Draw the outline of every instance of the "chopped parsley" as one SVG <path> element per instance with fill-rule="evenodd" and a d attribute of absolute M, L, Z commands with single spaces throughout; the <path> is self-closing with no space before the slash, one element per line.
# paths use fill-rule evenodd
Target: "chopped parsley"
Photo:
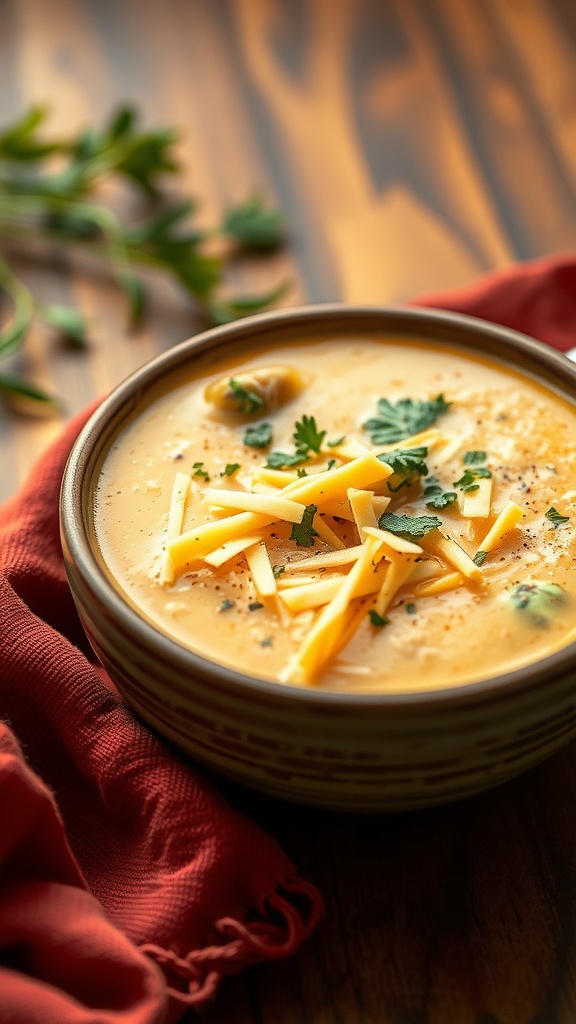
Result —
<path fill-rule="evenodd" d="M 305 507 L 301 522 L 293 524 L 290 536 L 290 540 L 295 541 L 298 546 L 309 547 L 314 544 L 314 538 L 318 536 L 317 532 L 313 527 L 313 522 L 317 509 L 316 504 L 312 504 Z"/>
<path fill-rule="evenodd" d="M 272 646 L 273 642 L 271 635 L 260 642 L 260 646 L 264 648 L 268 648 Z"/>
<path fill-rule="evenodd" d="M 272 570 L 274 578 L 277 579 L 282 576 L 285 571 L 285 565 L 279 564 L 272 567 Z"/>
<path fill-rule="evenodd" d="M 479 567 L 483 565 L 487 557 L 488 551 L 478 550 L 473 558 L 474 563 Z"/>
<path fill-rule="evenodd" d="M 229 477 L 238 471 L 241 467 L 239 463 L 228 463 L 223 470 L 220 475 L 224 477 Z"/>
<path fill-rule="evenodd" d="M 491 478 L 491 471 L 485 467 L 477 467 L 472 469 L 467 468 L 460 479 L 454 482 L 453 486 L 458 487 L 466 494 L 479 489 L 479 485 L 475 481 L 480 478 Z"/>
<path fill-rule="evenodd" d="M 420 447 L 412 449 L 398 450 L 376 456 L 379 460 L 388 465 L 393 471 L 393 475 L 400 479 L 398 483 L 391 484 L 392 477 L 387 480 L 388 489 L 394 493 L 404 487 L 411 487 L 420 477 L 428 475 L 428 468 L 424 460 L 428 452 L 427 447 Z"/>
<path fill-rule="evenodd" d="M 258 601 L 254 601 L 254 602 L 249 603 L 248 608 L 250 612 L 252 612 L 260 609 L 264 607 L 263 603 Z"/>
<path fill-rule="evenodd" d="M 302 463 L 303 461 L 307 461 L 308 457 L 298 454 L 292 455 L 278 451 L 273 451 L 268 454 L 266 464 L 265 464 L 267 468 L 280 468 L 296 466 Z"/>
<path fill-rule="evenodd" d="M 193 476 L 197 476 L 209 481 L 210 477 L 208 473 L 204 468 L 204 462 L 195 462 L 193 465 Z"/>
<path fill-rule="evenodd" d="M 388 624 L 389 624 L 389 619 L 385 617 L 380 616 L 374 609 L 370 609 L 368 613 L 369 618 L 372 625 L 376 627 L 381 628 Z"/>
<path fill-rule="evenodd" d="M 336 447 L 341 445 L 346 439 L 346 435 L 342 435 L 342 436 L 334 440 L 326 442 L 327 447 Z"/>
<path fill-rule="evenodd" d="M 244 431 L 243 441 L 245 445 L 256 448 L 261 449 L 267 448 L 271 444 L 272 438 L 272 424 L 265 422 L 257 426 L 250 426 Z"/>
<path fill-rule="evenodd" d="M 434 529 L 439 528 L 442 524 L 442 520 L 435 516 L 425 516 L 415 517 L 407 515 L 399 515 L 385 512 L 378 520 L 378 524 L 380 528 L 388 531 L 408 541 L 418 540 Z"/>
<path fill-rule="evenodd" d="M 307 470 L 303 467 L 297 469 L 297 476 L 298 478 L 302 478 L 307 476 Z"/>
<path fill-rule="evenodd" d="M 441 510 L 453 504 L 457 498 L 456 492 L 444 491 L 442 486 L 435 482 L 429 484 L 424 488 L 423 495 L 427 507 Z"/>
<path fill-rule="evenodd" d="M 229 599 L 225 599 L 219 607 L 218 612 L 222 612 L 226 611 L 230 609 L 234 606 L 234 602 Z"/>
<path fill-rule="evenodd" d="M 251 415 L 257 412 L 263 411 L 265 407 L 264 399 L 255 391 L 248 388 L 234 378 L 230 378 L 228 385 L 234 399 L 238 411 L 244 414 Z"/>
<path fill-rule="evenodd" d="M 470 450 L 465 453 L 463 460 L 465 466 L 476 465 L 486 462 L 486 452 L 479 450 Z"/>
<path fill-rule="evenodd" d="M 319 453 L 323 440 L 326 435 L 326 431 L 318 431 L 314 416 L 310 417 L 303 415 L 301 420 L 296 422 L 293 437 L 297 453 L 302 456 L 308 456 L 310 451 Z"/>
<path fill-rule="evenodd" d="M 406 605 L 406 610 L 407 614 L 412 615 L 416 614 L 416 604 L 412 602 L 411 602 Z"/>
<path fill-rule="evenodd" d="M 333 469 L 336 465 L 337 464 L 337 460 L 333 458 L 332 458 L 328 460 L 327 467 L 327 471 L 329 471 Z"/>
<path fill-rule="evenodd" d="M 365 421 L 364 428 L 369 434 L 373 444 L 383 444 L 394 443 L 409 437 L 425 429 L 435 423 L 438 418 L 449 410 L 451 403 L 445 401 L 443 395 L 438 395 L 435 399 L 427 400 L 402 399 L 395 403 L 383 398 L 377 402 L 377 416 Z"/>
<path fill-rule="evenodd" d="M 546 518 L 553 524 L 553 528 L 556 529 L 560 526 L 570 521 L 570 517 L 562 515 L 557 511 L 555 507 L 550 507 L 545 513 Z"/>

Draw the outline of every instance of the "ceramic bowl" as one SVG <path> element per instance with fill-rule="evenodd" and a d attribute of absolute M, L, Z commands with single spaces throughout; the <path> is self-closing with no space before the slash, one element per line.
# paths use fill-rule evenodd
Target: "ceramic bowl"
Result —
<path fill-rule="evenodd" d="M 543 760 L 576 734 L 576 647 L 575 643 L 538 662 L 513 672 L 455 688 L 402 695 L 346 694 L 291 687 L 245 675 L 200 657 L 157 630 L 126 601 L 107 575 L 98 550 L 93 521 L 94 496 L 101 462 L 115 436 L 165 376 L 190 365 L 199 354 L 244 340 L 271 344 L 280 339 L 346 334 L 406 336 L 437 339 L 497 358 L 533 376 L 576 403 L 576 368 L 565 357 L 522 335 L 472 318 L 429 310 L 315 306 L 256 316 L 208 331 L 167 351 L 128 378 L 101 404 L 80 435 L 71 454 L 62 485 L 61 522 L 65 563 L 75 603 L 94 650 L 130 706 L 154 729 L 191 758 L 247 786 L 281 798 L 326 808 L 373 812 L 421 807 L 457 799 L 498 784 Z"/>

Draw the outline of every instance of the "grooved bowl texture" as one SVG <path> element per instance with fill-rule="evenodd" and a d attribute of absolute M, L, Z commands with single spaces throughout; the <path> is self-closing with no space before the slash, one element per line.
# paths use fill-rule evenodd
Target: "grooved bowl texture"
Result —
<path fill-rule="evenodd" d="M 285 337 L 297 339 L 329 334 L 391 335 L 436 340 L 502 360 L 576 402 L 576 368 L 564 357 L 529 338 L 473 318 L 427 310 L 315 306 L 261 315 L 208 331 L 168 351 L 132 375 L 105 400 L 83 430 L 72 451 L 62 484 L 61 525 L 65 564 L 76 605 L 93 648 L 126 700 L 142 718 L 190 757 L 239 782 L 278 797 L 327 808 L 373 812 L 416 808 L 457 799 L 497 784 L 535 765 L 576 735 L 576 645 L 571 644 L 546 659 L 506 675 L 449 689 L 399 695 L 324 692 L 287 686 L 241 674 L 196 655 L 156 629 L 127 602 L 105 572 L 95 536 L 93 516 L 95 490 L 102 461 L 115 435 L 165 377 L 190 364 L 198 355 L 250 339 L 259 344 Z"/>

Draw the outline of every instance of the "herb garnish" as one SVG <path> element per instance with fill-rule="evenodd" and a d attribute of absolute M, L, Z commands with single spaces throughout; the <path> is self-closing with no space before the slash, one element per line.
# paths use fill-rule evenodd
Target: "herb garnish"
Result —
<path fill-rule="evenodd" d="M 243 437 L 243 441 L 245 445 L 259 449 L 263 449 L 269 446 L 272 440 L 272 424 L 265 422 L 257 426 L 249 426 L 246 430 Z"/>
<path fill-rule="evenodd" d="M 193 471 L 192 475 L 197 476 L 203 478 L 207 481 L 209 481 L 210 477 L 208 472 L 203 468 L 205 463 L 201 462 L 194 462 L 193 465 Z"/>
<path fill-rule="evenodd" d="M 300 465 L 298 464 L 308 460 L 308 456 L 303 456 L 298 454 L 292 455 L 278 451 L 273 451 L 268 454 L 266 463 L 265 464 L 267 468 L 281 468 Z"/>
<path fill-rule="evenodd" d="M 236 463 L 231 463 L 233 464 L 227 463 L 225 468 L 220 474 L 220 476 L 225 477 L 230 477 L 235 473 L 241 468 L 240 464 Z"/>
<path fill-rule="evenodd" d="M 386 482 L 389 490 L 394 493 L 404 487 L 410 487 L 421 477 L 427 475 L 428 469 L 424 459 L 429 451 L 425 446 L 411 449 L 400 450 L 378 455 L 378 459 L 389 466 L 393 471 L 393 475 L 401 479 L 396 485 L 391 483 L 392 478 L 388 478 Z"/>
<path fill-rule="evenodd" d="M 317 532 L 313 527 L 313 523 L 314 517 L 317 511 L 317 506 L 314 504 L 309 504 L 305 509 L 300 523 L 293 523 L 290 536 L 290 540 L 295 541 L 298 546 L 311 547 L 314 543 L 314 538 L 318 536 Z"/>
<path fill-rule="evenodd" d="M 453 486 L 459 487 L 466 494 L 479 489 L 479 485 L 475 481 L 480 478 L 491 478 L 491 471 L 485 467 L 477 467 L 473 469 L 467 468 L 461 478 L 454 482 Z"/>
<path fill-rule="evenodd" d="M 423 495 L 427 507 L 441 510 L 453 504 L 457 498 L 456 492 L 444 491 L 442 486 L 435 482 L 431 482 L 424 488 Z"/>
<path fill-rule="evenodd" d="M 285 571 L 285 565 L 279 564 L 272 567 L 273 575 L 275 579 L 279 579 Z"/>
<path fill-rule="evenodd" d="M 342 436 L 334 440 L 326 442 L 327 447 L 336 447 L 341 445 L 346 439 L 346 435 L 342 435 Z"/>
<path fill-rule="evenodd" d="M 474 563 L 479 567 L 483 565 L 487 557 L 488 552 L 483 550 L 478 550 L 473 558 Z"/>
<path fill-rule="evenodd" d="M 425 516 L 415 517 L 407 515 L 400 515 L 384 512 L 377 522 L 381 529 L 386 530 L 408 541 L 418 540 L 434 529 L 439 528 L 442 524 L 442 520 L 435 516 Z"/>
<path fill-rule="evenodd" d="M 248 608 L 250 612 L 252 612 L 260 609 L 264 607 L 263 603 L 258 601 L 254 601 L 254 602 L 249 603 Z"/>
<path fill-rule="evenodd" d="M 219 607 L 218 611 L 221 612 L 227 611 L 233 607 L 234 603 L 231 599 L 225 599 Z"/>
<path fill-rule="evenodd" d="M 326 431 L 318 431 L 314 416 L 309 417 L 303 414 L 301 421 L 297 421 L 295 425 L 295 431 L 293 435 L 296 451 L 299 455 L 306 456 L 312 451 L 318 454 L 320 450 L 323 440 L 326 435 Z"/>
<path fill-rule="evenodd" d="M 231 378 L 228 383 L 229 388 L 236 404 L 238 411 L 244 414 L 249 415 L 262 411 L 265 406 L 264 399 L 256 392 L 248 388 L 234 378 Z"/>
<path fill-rule="evenodd" d="M 389 623 L 389 619 L 385 617 L 380 616 L 378 612 L 374 609 L 370 609 L 368 613 L 370 620 L 372 625 L 379 628 L 383 627 Z"/>
<path fill-rule="evenodd" d="M 556 529 L 560 526 L 570 521 L 570 517 L 562 515 L 557 511 L 555 507 L 550 507 L 545 513 L 546 518 L 553 524 L 553 528 Z"/>
<path fill-rule="evenodd" d="M 270 636 L 260 641 L 260 646 L 264 648 L 267 648 L 272 646 L 273 642 L 273 638 Z"/>
<path fill-rule="evenodd" d="M 395 403 L 391 403 L 388 399 L 382 398 L 377 403 L 377 416 L 366 421 L 364 427 L 367 431 L 373 444 L 383 444 L 394 443 L 417 433 L 432 425 L 443 414 L 449 410 L 451 403 L 445 401 L 443 395 L 438 395 L 435 399 L 427 400 L 402 399 Z"/>
<path fill-rule="evenodd" d="M 221 276 L 225 261 L 236 257 L 239 250 L 267 250 L 280 241 L 283 229 L 280 213 L 267 207 L 259 193 L 228 211 L 214 230 L 203 230 L 190 223 L 198 204 L 189 198 L 165 202 L 160 191 L 165 179 L 180 170 L 173 154 L 178 133 L 171 127 L 141 130 L 136 110 L 125 105 L 115 111 L 102 129 L 92 127 L 67 137 L 46 140 L 40 133 L 48 111 L 41 107 L 31 108 L 17 121 L 0 132 L 0 239 L 8 244 L 16 238 L 19 246 L 43 244 L 66 252 L 84 250 L 106 264 L 128 299 L 130 326 L 137 326 L 145 311 L 146 289 L 135 269 L 148 268 L 168 273 L 192 296 L 212 322 L 223 323 L 274 304 L 286 291 L 285 283 L 262 295 L 239 297 L 225 295 Z M 16 275 L 5 257 L 0 259 L 0 289 L 13 302 L 13 316 L 0 331 L 0 357 L 8 356 L 21 346 L 35 317 L 58 331 L 65 339 L 78 346 L 84 345 L 89 327 L 87 319 L 75 310 L 62 305 L 44 305 Z M 98 194 L 104 180 L 134 187 L 147 198 L 149 214 L 127 225 Z M 16 376 L 1 374 L 0 391 L 48 405 L 57 405 L 51 397 Z M 215 236 L 233 243 L 224 259 L 210 251 Z"/>
<path fill-rule="evenodd" d="M 469 450 L 464 455 L 463 462 L 465 466 L 472 465 L 477 465 L 486 462 L 486 452 L 479 450 Z"/>
<path fill-rule="evenodd" d="M 407 614 L 412 615 L 416 614 L 416 604 L 412 602 L 409 602 L 406 606 L 406 610 Z"/>

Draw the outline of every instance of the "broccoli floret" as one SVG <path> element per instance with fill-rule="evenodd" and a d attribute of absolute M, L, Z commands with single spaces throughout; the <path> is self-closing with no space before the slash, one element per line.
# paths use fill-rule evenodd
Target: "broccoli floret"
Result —
<path fill-rule="evenodd" d="M 557 584 L 539 581 L 534 581 L 530 583 L 518 584 L 509 591 L 509 599 L 514 609 L 526 617 L 530 624 L 539 628 L 545 628 L 549 626 L 559 608 L 565 604 L 568 596 L 565 590 Z"/>

